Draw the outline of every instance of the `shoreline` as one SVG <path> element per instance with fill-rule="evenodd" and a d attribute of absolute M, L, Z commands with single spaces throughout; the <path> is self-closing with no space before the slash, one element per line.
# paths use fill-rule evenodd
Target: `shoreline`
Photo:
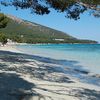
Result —
<path fill-rule="evenodd" d="M 6 45 L 4 46 L 0 46 L 0 50 L 6 51 L 17 52 L 22 52 L 20 51 L 16 48 L 16 45 Z"/>
<path fill-rule="evenodd" d="M 84 100 L 88 100 L 88 98 L 90 98 L 89 100 L 93 100 L 93 96 L 97 99 L 95 100 L 99 100 L 100 96 L 100 86 L 91 84 L 86 82 L 81 82 L 78 78 L 70 76 L 71 73 L 76 73 L 74 74 L 80 73 L 80 75 L 81 75 L 88 78 L 94 78 L 91 76 L 83 72 L 77 71 L 70 69 L 67 67 L 63 70 L 67 72 L 65 73 L 64 73 L 60 64 L 54 62 L 57 62 L 57 60 L 51 59 L 47 59 L 45 58 L 32 55 L 25 54 L 25 53 L 12 46 L 8 45 L 10 46 L 0 47 L 0 74 L 2 78 L 0 78 L 0 85 L 4 86 L 3 83 L 7 82 L 7 83 L 9 87 L 7 87 L 3 89 L 1 87 L 0 93 L 1 93 L 0 97 L 2 100 L 10 100 L 15 93 L 15 95 L 15 96 L 13 100 L 19 100 L 21 97 L 20 96 L 23 96 L 24 97 L 20 100 L 37 100 L 40 98 L 43 100 L 80 100 L 80 99 Z M 5 96 L 11 98 L 9 99 L 5 99 L 4 95 L 2 91 L 6 91 L 7 92 Z M 19 82 L 18 84 L 14 84 L 13 83 L 13 81 Z M 11 85 L 13 84 L 14 85 L 13 88 Z M 16 95 L 20 95 L 18 98 Z M 12 76 L 14 76 L 14 80 L 13 78 Z M 8 81 L 6 80 L 11 79 Z M 69 74 L 67 73 L 70 72 Z M 11 95 L 8 94 L 13 94 Z M 32 88 L 31 86 L 32 84 Z"/>
<path fill-rule="evenodd" d="M 46 45 L 51 44 L 59 44 L 57 45 L 62 44 L 85 44 L 83 45 L 87 44 L 91 44 L 89 45 L 94 44 L 94 45 L 97 44 L 99 45 L 100 43 L 17 43 L 17 45 L 31 45 L 29 44 L 34 45 L 44 45 L 48 44 Z"/>

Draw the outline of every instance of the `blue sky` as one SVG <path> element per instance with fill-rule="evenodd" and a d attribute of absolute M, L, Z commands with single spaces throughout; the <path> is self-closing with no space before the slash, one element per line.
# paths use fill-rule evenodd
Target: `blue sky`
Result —
<path fill-rule="evenodd" d="M 6 14 L 10 14 L 26 20 L 27 20 L 41 24 L 55 29 L 65 32 L 75 37 L 82 39 L 90 39 L 95 40 L 100 42 L 100 18 L 94 18 L 94 17 L 89 15 L 89 13 L 87 14 L 86 12 L 85 14 L 81 15 L 81 19 L 80 19 L 76 21 L 68 19 L 64 17 L 66 15 L 62 13 L 57 13 L 57 12 L 52 10 L 52 12 L 48 15 L 43 15 L 43 16 L 32 14 L 31 15 L 30 10 L 16 10 L 15 8 L 11 7 L 1 7 L 1 12 L 5 13 Z"/>

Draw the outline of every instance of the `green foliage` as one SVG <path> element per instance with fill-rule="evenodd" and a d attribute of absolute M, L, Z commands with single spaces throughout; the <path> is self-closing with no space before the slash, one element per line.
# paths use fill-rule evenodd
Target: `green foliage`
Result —
<path fill-rule="evenodd" d="M 21 38 L 22 37 L 20 37 L 16 35 L 10 37 L 8 38 L 12 40 L 12 41 L 20 43 L 23 42 Z"/>
<path fill-rule="evenodd" d="M 8 20 L 8 19 L 4 14 L 0 13 L 0 28 L 5 28 L 7 26 Z"/>
<path fill-rule="evenodd" d="M 56 38 L 66 38 L 64 39 L 69 38 L 73 38 L 73 37 L 60 31 L 55 30 L 41 25 L 35 23 L 27 22 L 29 21 L 24 21 L 21 23 L 20 23 L 17 21 L 10 19 L 8 24 L 7 27 L 3 28 L 5 29 L 0 29 L 0 33 L 1 32 L 5 33 L 8 38 L 18 42 L 18 41 L 21 42 L 31 42 L 31 43 L 39 41 L 38 42 L 42 41 L 41 42 L 45 41 L 44 42 L 46 41 L 44 40 L 48 40 L 50 41 Z M 21 37 L 22 36 L 24 37 Z"/>
<path fill-rule="evenodd" d="M 75 20 L 79 19 L 80 15 L 81 14 L 85 11 L 87 11 L 88 9 L 88 11 L 92 10 L 93 12 L 91 13 L 95 16 L 96 16 L 100 17 L 100 0 L 1 0 L 1 4 L 5 6 L 9 6 L 8 5 L 16 7 L 17 10 L 18 8 L 25 9 L 31 9 L 31 13 L 35 13 L 40 15 L 47 14 L 50 12 L 50 8 L 52 8 L 56 10 L 58 12 L 64 12 L 66 13 L 66 17 L 71 19 L 75 19 Z"/>
<path fill-rule="evenodd" d="M 9 23 L 8 23 L 7 27 L 3 28 L 5 29 L 0 29 L 1 34 L 2 33 L 6 33 L 5 34 L 7 37 L 8 38 L 14 41 L 21 43 L 21 42 L 28 43 L 96 43 L 95 41 L 91 41 L 81 40 L 75 38 L 63 32 L 52 29 L 38 24 L 23 20 L 22 21 L 21 23 L 20 20 L 22 20 L 17 18 L 17 21 L 13 19 L 9 19 Z M 56 39 L 62 39 L 65 41 L 54 40 Z"/>
<path fill-rule="evenodd" d="M 6 35 L 5 35 L 2 33 L 0 33 L 0 43 L 1 41 L 2 45 L 5 45 L 7 43 L 7 39 Z"/>

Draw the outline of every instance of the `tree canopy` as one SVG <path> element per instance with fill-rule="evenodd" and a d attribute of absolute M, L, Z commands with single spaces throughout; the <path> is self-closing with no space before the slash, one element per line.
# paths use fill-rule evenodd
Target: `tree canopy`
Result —
<path fill-rule="evenodd" d="M 15 6 L 17 10 L 18 8 L 25 9 L 30 9 L 31 11 L 31 13 L 35 13 L 40 15 L 47 14 L 50 12 L 51 8 L 55 9 L 56 10 L 58 11 L 56 12 L 64 12 L 66 13 L 66 17 L 71 19 L 75 19 L 76 20 L 80 18 L 80 14 L 81 14 L 86 11 L 88 10 L 90 13 L 96 17 L 100 17 L 100 0 L 0 0 L 2 5 L 9 6 L 7 5 L 14 6 Z"/>
<path fill-rule="evenodd" d="M 7 38 L 5 34 L 4 33 L 0 33 L 0 43 L 1 41 L 2 45 L 5 45 L 7 42 Z"/>
<path fill-rule="evenodd" d="M 4 14 L 0 13 L 0 28 L 5 28 L 7 24 L 8 20 L 8 19 Z"/>

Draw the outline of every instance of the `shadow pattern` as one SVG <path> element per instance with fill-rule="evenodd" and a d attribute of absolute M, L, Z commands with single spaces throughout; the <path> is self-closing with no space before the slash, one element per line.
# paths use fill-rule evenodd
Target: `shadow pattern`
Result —
<path fill-rule="evenodd" d="M 19 75 L 12 73 L 14 74 L 10 73 L 0 73 L 0 100 L 22 100 L 24 97 L 30 95 L 34 95 L 32 94 L 36 95 L 36 93 L 31 92 L 31 87 L 32 89 L 35 85 L 26 81 L 21 78 L 20 77 Z"/>
<path fill-rule="evenodd" d="M 77 78 L 84 82 L 92 84 L 95 84 L 100 86 L 100 78 L 98 77 L 94 77 L 87 75 L 90 73 L 82 68 L 84 67 L 82 66 L 77 66 L 77 61 L 58 60 L 50 58 L 35 56 L 26 54 L 10 52 L 6 51 L 0 51 L 0 70 L 5 71 L 14 71 L 23 74 L 30 74 L 31 77 L 39 78 L 39 79 L 53 82 L 66 83 L 71 83 L 75 82 L 73 81 L 68 77 L 69 75 Z M 51 97 L 47 97 L 40 94 L 35 91 L 32 90 L 32 88 L 37 88 L 43 91 L 47 91 L 53 93 L 55 93 L 61 95 L 62 90 L 57 91 L 53 91 L 36 87 L 35 84 L 31 83 L 28 82 L 22 79 L 19 75 L 12 73 L 0 73 L 0 100 L 47 100 L 45 99 L 49 98 L 49 100 L 55 100 Z M 66 90 L 66 93 L 62 95 L 69 95 L 77 97 L 81 100 L 100 100 L 100 91 L 91 90 L 87 89 L 81 89 L 77 88 L 77 89 L 73 88 L 73 86 L 71 91 Z M 37 61 L 41 62 L 39 63 L 35 62 Z M 69 87 L 64 87 L 67 88 Z M 20 66 L 17 66 L 18 65 Z"/>
<path fill-rule="evenodd" d="M 43 79 L 48 81 L 61 82 L 67 82 L 69 83 L 74 82 L 66 75 L 68 75 L 78 78 L 80 81 L 85 82 L 90 84 L 94 84 L 100 86 L 100 77 L 93 77 L 89 75 L 88 76 L 89 72 L 89 71 L 83 69 L 83 66 L 80 66 L 76 65 L 80 62 L 76 61 L 62 60 L 58 60 L 50 58 L 43 57 L 31 55 L 19 53 L 10 52 L 6 51 L 0 51 L 0 59 L 5 62 L 10 64 L 10 67 L 4 63 L 0 63 L 0 69 L 2 70 L 15 71 L 19 73 L 23 73 L 26 74 L 28 73 L 35 77 L 43 80 Z M 39 64 L 34 61 L 35 60 L 43 63 Z M 16 66 L 16 64 L 22 65 L 20 67 Z M 48 63 L 49 65 L 49 66 L 46 64 L 42 64 L 44 63 Z M 34 67 L 32 66 L 36 66 L 36 65 L 39 66 L 40 67 Z M 30 66 L 27 65 L 27 63 L 30 63 Z M 35 62 L 37 64 L 35 65 L 34 65 Z M 33 63 L 31 63 L 32 61 Z M 62 75 L 59 75 L 60 74 Z"/>

